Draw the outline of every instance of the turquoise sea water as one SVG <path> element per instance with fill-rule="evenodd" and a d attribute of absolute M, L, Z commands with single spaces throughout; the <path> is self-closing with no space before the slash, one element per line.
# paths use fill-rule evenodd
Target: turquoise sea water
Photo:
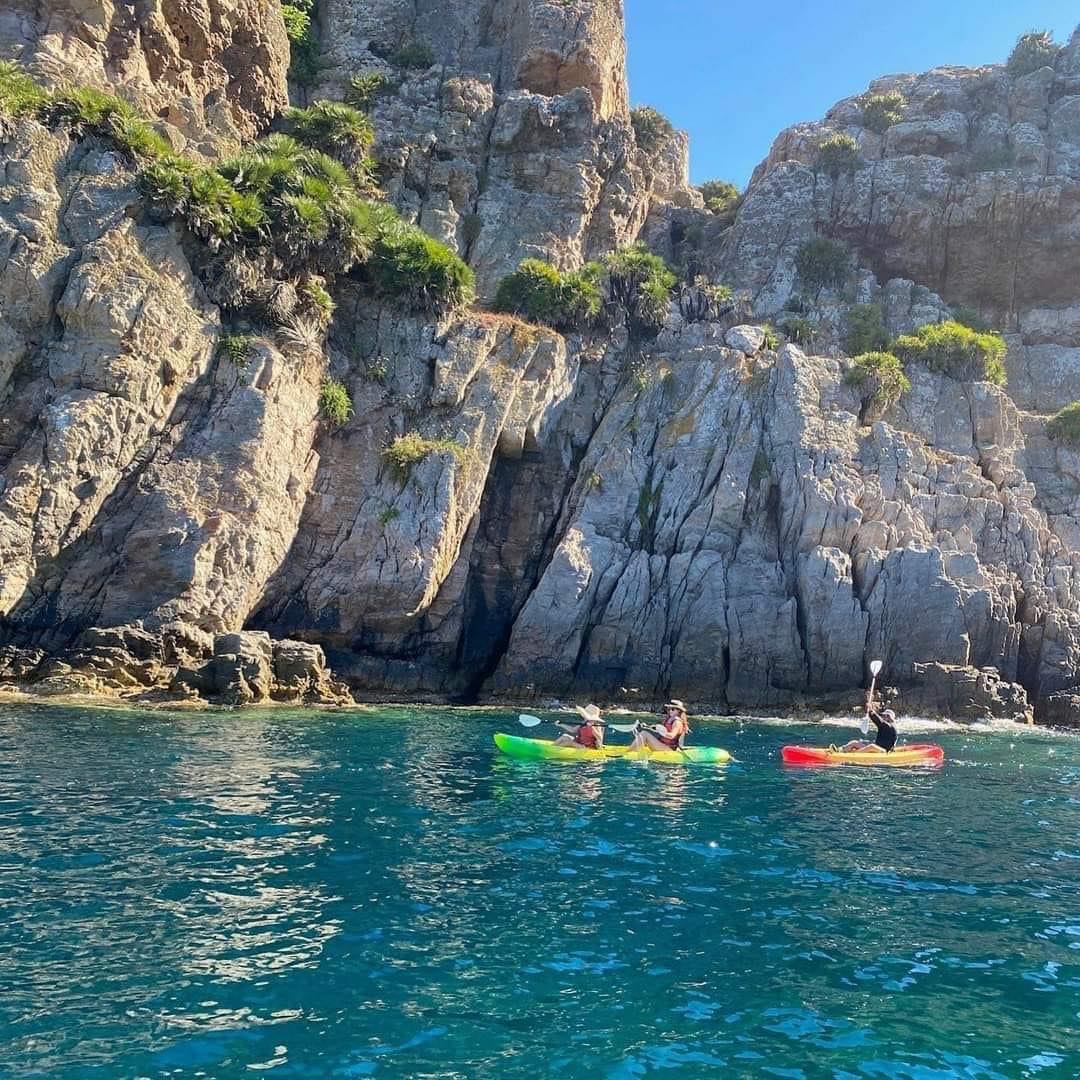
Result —
<path fill-rule="evenodd" d="M 776 757 L 783 742 L 838 742 L 850 729 L 699 720 L 695 740 L 728 747 L 741 761 L 726 771 L 650 765 L 519 763 L 496 755 L 490 734 L 517 727 L 492 711 L 403 710 L 174 716 L 0 706 L 0 1077 L 105 1077 L 503 1077 L 771 1076 L 784 1077 L 1074 1077 L 1080 1074 L 1080 739 L 1050 733 L 933 731 L 950 758 L 941 772 L 784 769 Z"/>

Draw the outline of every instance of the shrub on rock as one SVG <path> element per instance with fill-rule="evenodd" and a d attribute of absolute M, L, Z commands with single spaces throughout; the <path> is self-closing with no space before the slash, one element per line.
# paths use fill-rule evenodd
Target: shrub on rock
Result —
<path fill-rule="evenodd" d="M 1047 66 L 1053 66 L 1060 48 L 1054 41 L 1051 33 L 1044 30 L 1032 30 L 1020 35 L 1006 63 L 1006 71 L 1014 77 L 1021 77 Z"/>
<path fill-rule="evenodd" d="M 845 376 L 845 382 L 859 390 L 865 411 L 868 406 L 872 406 L 878 411 L 883 411 L 895 404 L 902 394 L 911 389 L 911 384 L 897 356 L 890 352 L 874 351 L 855 356 Z"/>
<path fill-rule="evenodd" d="M 1049 437 L 1055 441 L 1063 443 L 1073 448 L 1080 449 L 1080 400 L 1066 406 L 1057 413 L 1047 424 L 1046 430 Z"/>
<path fill-rule="evenodd" d="M 550 264 L 538 259 L 527 259 L 520 264 L 517 270 L 503 278 L 499 285 L 493 306 L 496 311 L 517 316 L 533 322 L 542 323 L 561 330 L 583 329 L 595 321 L 601 312 L 603 302 L 599 282 L 603 268 L 593 263 L 581 271 L 564 273 Z"/>
<path fill-rule="evenodd" d="M 289 77 L 299 85 L 306 86 L 314 82 L 318 69 L 318 49 L 311 17 L 314 6 L 314 0 L 282 0 L 281 6 L 283 19 L 290 44 L 290 56 Z"/>
<path fill-rule="evenodd" d="M 737 209 L 742 197 L 737 186 L 729 182 L 721 180 L 713 180 L 702 184 L 699 189 L 704 200 L 706 208 L 714 214 L 723 217 L 732 217 Z"/>
<path fill-rule="evenodd" d="M 1006 381 L 1004 361 L 1006 346 L 1004 339 L 996 333 L 981 333 L 954 321 L 923 325 L 912 334 L 898 337 L 893 344 L 893 352 L 905 363 L 920 363 L 932 370 L 960 379 L 986 380 L 1002 387 Z"/>
<path fill-rule="evenodd" d="M 468 303 L 475 297 L 475 276 L 465 262 L 446 246 L 415 227 L 399 220 L 378 231 L 372 253 L 364 269 L 369 279 L 380 292 L 397 298 L 413 309 L 437 312 L 451 310 Z"/>
<path fill-rule="evenodd" d="M 283 117 L 283 125 L 286 132 L 304 146 L 320 151 L 350 166 L 356 166 L 363 162 L 374 140 L 375 132 L 370 119 L 362 112 L 348 104 L 321 100 L 303 108 L 295 107 L 286 110 Z"/>
<path fill-rule="evenodd" d="M 889 343 L 890 337 L 884 326 L 881 308 L 875 304 L 858 304 L 852 306 L 848 311 L 846 320 L 847 324 L 845 347 L 849 355 L 854 356 L 884 350 Z"/>
<path fill-rule="evenodd" d="M 649 106 L 643 106 L 632 110 L 631 120 L 638 146 L 649 153 L 656 152 L 674 133 L 674 128 L 670 121 L 657 110 Z"/>
<path fill-rule="evenodd" d="M 888 128 L 902 120 L 906 105 L 906 98 L 898 91 L 888 91 L 881 93 L 866 94 L 861 99 L 863 127 L 880 134 L 884 133 Z"/>
<path fill-rule="evenodd" d="M 819 292 L 824 288 L 832 287 L 839 288 L 844 284 L 848 277 L 851 267 L 851 254 L 847 247 L 841 243 L 822 237 L 814 237 L 801 245 L 796 254 L 795 267 L 801 281 L 809 288 Z"/>
<path fill-rule="evenodd" d="M 609 301 L 624 310 L 631 333 L 646 333 L 659 331 L 665 321 L 677 279 L 662 258 L 650 252 L 641 244 L 637 244 L 610 254 L 603 259 Z"/>
<path fill-rule="evenodd" d="M 816 169 L 827 173 L 835 179 L 843 172 L 853 172 L 860 164 L 857 141 L 852 137 L 843 133 L 836 133 L 825 138 L 818 144 L 815 162 Z"/>

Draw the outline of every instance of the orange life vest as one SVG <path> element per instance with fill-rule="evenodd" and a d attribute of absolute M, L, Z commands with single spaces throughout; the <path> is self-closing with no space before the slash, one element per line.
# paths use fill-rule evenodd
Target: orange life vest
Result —
<path fill-rule="evenodd" d="M 575 737 L 577 743 L 582 746 L 588 749 L 599 749 L 600 744 L 595 729 L 588 724 L 583 724 L 578 727 Z"/>

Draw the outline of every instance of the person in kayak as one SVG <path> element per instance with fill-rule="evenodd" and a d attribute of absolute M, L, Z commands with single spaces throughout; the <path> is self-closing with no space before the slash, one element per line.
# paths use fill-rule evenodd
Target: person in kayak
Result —
<path fill-rule="evenodd" d="M 643 728 L 638 731 L 629 747 L 630 750 L 650 750 L 654 751 L 681 750 L 686 737 L 690 731 L 687 711 L 684 703 L 677 699 L 673 699 L 663 706 L 661 723 L 651 728 Z"/>
<path fill-rule="evenodd" d="M 554 740 L 555 745 L 566 746 L 597 750 L 603 749 L 604 729 L 600 710 L 592 703 L 585 707 L 575 706 L 576 710 L 582 719 L 582 724 L 571 726 L 557 721 L 555 725 L 565 732 Z"/>
<path fill-rule="evenodd" d="M 852 740 L 839 749 L 845 752 L 854 751 L 891 752 L 897 743 L 896 714 L 890 708 L 879 712 L 872 707 L 872 703 L 868 698 L 867 705 L 867 716 L 876 727 L 876 735 L 873 742 L 858 739 Z"/>

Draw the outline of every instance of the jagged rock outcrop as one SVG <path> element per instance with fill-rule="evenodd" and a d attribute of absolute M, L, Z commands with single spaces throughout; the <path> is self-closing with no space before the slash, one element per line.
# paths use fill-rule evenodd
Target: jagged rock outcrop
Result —
<path fill-rule="evenodd" d="M 1015 80 L 996 67 L 890 78 L 909 100 L 904 119 L 880 135 L 865 128 L 857 101 L 781 136 L 731 224 L 707 214 L 686 184 L 686 142 L 676 134 L 644 147 L 630 120 L 618 0 L 322 1 L 316 18 L 323 52 L 313 93 L 340 96 L 352 75 L 382 71 L 393 83 L 374 105 L 381 176 L 390 199 L 469 258 L 486 296 L 520 258 L 536 254 L 568 269 L 641 236 L 691 269 L 748 289 L 757 314 L 781 311 L 796 290 L 794 252 L 813 233 L 842 237 L 859 257 L 846 288 L 810 296 L 821 348 L 778 348 L 745 309 L 693 322 L 672 308 L 656 337 L 609 311 L 607 327 L 569 336 L 477 309 L 427 317 L 377 295 L 360 274 L 331 283 L 337 307 L 327 340 L 255 327 L 240 353 L 217 347 L 230 323 L 201 284 L 202 248 L 179 226 L 148 217 L 127 159 L 108 144 L 22 119 L 0 128 L 0 502 L 0 679 L 59 693 L 197 696 L 227 704 L 348 701 L 350 694 L 440 699 L 586 697 L 640 705 L 674 693 L 703 707 L 776 709 L 843 700 L 878 655 L 903 708 L 981 717 L 1070 716 L 1080 687 L 1080 451 L 1047 437 L 1046 414 L 1079 392 L 1079 138 L 1071 119 L 1080 90 L 1080 39 L 1074 38 L 1053 69 Z M 206 150 L 225 132 L 250 135 L 283 103 L 278 16 L 240 4 L 140 13 L 110 9 L 67 46 L 62 31 L 76 17 L 61 3 L 0 14 L 0 50 L 49 71 L 119 85 L 179 132 Z M 889 332 L 906 332 L 964 302 L 1007 322 L 1011 343 L 1007 391 L 910 366 L 911 388 L 895 404 L 867 409 L 840 348 L 848 307 L 873 299 Z M 824 129 L 853 133 L 865 164 L 834 176 L 812 165 Z M 335 424 L 320 416 L 319 395 L 329 374 L 349 391 L 354 414 Z M 1011 169 L 977 169 L 991 135 L 1013 148 Z M 227 57 L 251 48 L 256 76 L 243 77 Z"/>
<path fill-rule="evenodd" d="M 73 82 L 117 91 L 168 126 L 181 143 L 190 140 L 194 147 L 213 144 L 215 138 L 252 138 L 287 102 L 288 41 L 278 5 L 261 0 L 196 0 L 181 4 L 112 3 L 108 0 L 49 0 L 48 4 L 22 0 L 6 0 L 0 15 L 0 59 L 16 59 L 53 84 Z"/>
<path fill-rule="evenodd" d="M 376 99 L 373 115 L 379 134 L 375 149 L 389 198 L 429 233 L 462 248 L 476 272 L 482 296 L 492 296 L 499 279 L 526 257 L 540 257 L 567 269 L 633 241 L 642 227 L 652 199 L 693 200 L 688 188 L 688 148 L 684 134 L 674 133 L 658 147 L 639 148 L 629 116 L 621 0 L 469 0 L 449 5 L 441 0 L 378 0 L 360 5 L 348 0 L 326 0 L 319 6 L 325 52 L 316 93 L 340 96 L 354 75 L 382 73 L 391 89 Z M 430 48 L 435 63 L 418 71 L 394 62 L 394 51 L 405 43 Z"/>

